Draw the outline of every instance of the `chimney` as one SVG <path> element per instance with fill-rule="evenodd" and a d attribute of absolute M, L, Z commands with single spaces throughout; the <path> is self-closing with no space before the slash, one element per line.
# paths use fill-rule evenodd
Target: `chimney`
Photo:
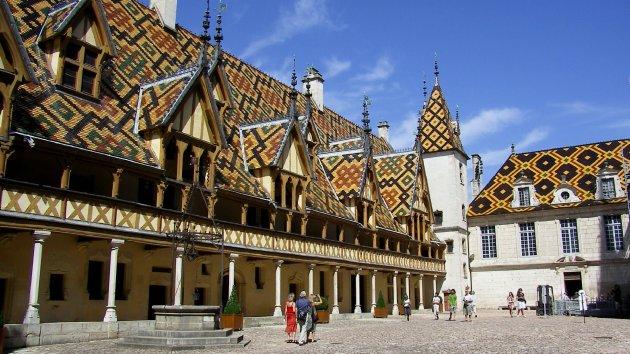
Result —
<path fill-rule="evenodd" d="M 477 195 L 481 192 L 482 182 L 481 178 L 483 171 L 483 164 L 480 155 L 476 154 L 472 154 L 472 160 L 473 178 L 471 182 L 472 198 L 475 199 Z"/>
<path fill-rule="evenodd" d="M 322 76 L 316 68 L 312 67 L 308 67 L 307 71 L 302 80 L 303 84 L 303 91 L 306 92 L 306 84 L 309 83 L 310 85 L 310 91 L 313 99 L 319 111 L 323 111 L 324 106 L 323 99 L 323 86 L 324 80 Z"/>
<path fill-rule="evenodd" d="M 176 20 L 177 0 L 150 0 L 149 8 L 154 8 L 157 12 L 164 26 L 172 31 L 176 31 Z"/>
<path fill-rule="evenodd" d="M 382 121 L 378 123 L 378 127 L 379 137 L 383 138 L 386 142 L 389 142 L 389 127 L 390 127 L 387 121 Z"/>

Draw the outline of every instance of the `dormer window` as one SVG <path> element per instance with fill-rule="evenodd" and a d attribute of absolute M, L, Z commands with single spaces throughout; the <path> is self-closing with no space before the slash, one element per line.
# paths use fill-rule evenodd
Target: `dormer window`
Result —
<path fill-rule="evenodd" d="M 606 199 L 622 197 L 625 196 L 621 187 L 621 182 L 618 173 L 619 172 L 608 166 L 602 169 L 597 175 L 597 199 Z"/>
<path fill-rule="evenodd" d="M 66 87 L 90 96 L 98 96 L 98 83 L 99 66 L 102 52 L 99 50 L 77 40 L 71 39 L 67 41 L 66 50 L 62 52 L 64 56 L 60 82 L 62 86 Z"/>
<path fill-rule="evenodd" d="M 560 176 L 561 178 L 561 183 L 556 189 L 553 194 L 553 199 L 551 204 L 555 204 L 572 203 L 581 202 L 581 199 L 577 195 L 577 190 L 568 183 L 564 174 Z"/>
<path fill-rule="evenodd" d="M 511 204 L 512 208 L 536 206 L 538 205 L 538 200 L 535 195 L 535 189 L 532 181 L 522 172 L 520 177 L 514 182 L 513 199 Z"/>
<path fill-rule="evenodd" d="M 616 196 L 614 184 L 614 179 L 612 178 L 602 178 L 601 180 L 602 194 L 602 198 L 604 199 L 613 198 Z"/>

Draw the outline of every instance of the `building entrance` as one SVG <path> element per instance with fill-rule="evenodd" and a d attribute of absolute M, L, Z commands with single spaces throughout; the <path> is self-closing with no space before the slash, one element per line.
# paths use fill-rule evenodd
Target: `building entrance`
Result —
<path fill-rule="evenodd" d="M 149 288 L 148 311 L 148 320 L 155 320 L 155 312 L 152 308 L 153 305 L 166 305 L 167 295 L 167 286 L 159 285 L 150 285 Z"/>
<path fill-rule="evenodd" d="M 582 289 L 583 289 L 582 285 L 581 272 L 564 272 L 564 286 L 566 295 L 572 298 L 577 295 L 577 292 Z"/>

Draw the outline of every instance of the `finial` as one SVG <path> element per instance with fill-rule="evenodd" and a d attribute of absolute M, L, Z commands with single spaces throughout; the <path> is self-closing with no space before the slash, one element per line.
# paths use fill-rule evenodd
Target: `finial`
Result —
<path fill-rule="evenodd" d="M 459 134 L 460 130 L 459 112 L 459 105 L 456 105 L 456 120 L 457 134 Z"/>
<path fill-rule="evenodd" d="M 217 47 L 221 47 L 221 42 L 223 39 L 221 23 L 222 25 L 222 11 L 225 10 L 226 6 L 221 0 L 219 3 L 219 7 L 217 15 L 217 21 L 216 33 L 214 37 Z"/>
<path fill-rule="evenodd" d="M 207 46 L 208 42 L 210 39 L 208 32 L 210 25 L 209 18 L 210 20 L 210 15 L 209 6 L 210 8 L 209 0 L 206 1 L 207 4 L 205 12 L 203 17 L 204 19 L 202 23 L 203 33 L 200 37 L 204 43 L 204 46 Z"/>
<path fill-rule="evenodd" d="M 426 77 L 426 73 L 423 73 L 423 107 L 426 106 L 427 98 L 427 94 Z"/>
<path fill-rule="evenodd" d="M 515 145 L 513 144 L 511 144 L 511 154 L 513 154 L 514 156 L 515 152 Z"/>
<path fill-rule="evenodd" d="M 296 68 L 296 64 L 295 54 L 293 57 L 293 66 L 292 79 L 291 84 L 294 90 L 297 84 Z"/>
<path fill-rule="evenodd" d="M 435 69 L 434 73 L 435 77 L 435 86 L 438 86 L 439 84 L 438 78 L 439 74 L 438 66 L 437 51 L 435 53 L 434 69 Z"/>
<path fill-rule="evenodd" d="M 311 99 L 312 95 L 310 91 L 311 84 L 310 86 L 310 84 L 307 80 L 306 85 L 306 91 L 304 95 L 305 95 L 306 101 L 306 116 L 307 120 L 310 119 L 310 118 L 312 114 Z"/>
<path fill-rule="evenodd" d="M 289 95 L 290 97 L 289 118 L 296 118 L 297 116 L 297 98 L 298 94 L 296 88 L 297 82 L 297 78 L 295 70 L 295 56 L 293 59 L 294 64 L 293 65 L 292 80 L 291 82 L 292 88 Z"/>
<path fill-rule="evenodd" d="M 369 116 L 368 106 L 372 103 L 371 102 L 366 94 L 364 97 L 363 104 L 363 117 L 362 121 L 364 125 L 364 128 L 365 136 L 369 138 L 369 134 L 371 133 L 371 129 L 369 125 L 370 121 Z"/>

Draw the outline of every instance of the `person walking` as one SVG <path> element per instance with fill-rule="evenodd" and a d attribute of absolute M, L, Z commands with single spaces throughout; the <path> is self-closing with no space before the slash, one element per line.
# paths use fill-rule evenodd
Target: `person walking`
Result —
<path fill-rule="evenodd" d="M 463 309 L 465 320 L 465 322 L 472 322 L 472 306 L 473 298 L 468 289 L 465 289 L 465 294 L 463 298 Z"/>
<path fill-rule="evenodd" d="M 439 306 L 441 302 L 442 299 L 439 297 L 439 293 L 437 292 L 435 292 L 433 299 L 432 297 L 433 310 L 435 318 L 435 320 L 439 320 Z"/>
<path fill-rule="evenodd" d="M 297 321 L 299 325 L 300 331 L 298 342 L 299 346 L 306 344 L 308 331 L 312 324 L 312 308 L 310 300 L 308 299 L 305 291 L 301 291 L 299 299 L 296 301 L 297 315 Z"/>
<path fill-rule="evenodd" d="M 285 303 L 284 308 L 285 332 L 287 334 L 287 338 L 286 342 L 291 343 L 295 342 L 296 333 L 297 329 L 296 310 L 296 305 L 294 300 L 295 294 L 293 293 L 289 293 L 287 300 Z"/>
<path fill-rule="evenodd" d="M 411 309 L 410 307 L 411 303 L 409 298 L 406 294 L 405 297 L 403 304 L 404 309 L 404 313 L 406 317 L 407 321 L 409 321 L 409 318 L 411 313 Z"/>
<path fill-rule="evenodd" d="M 518 304 L 517 316 L 521 315 L 524 319 L 526 317 L 524 312 L 526 308 L 526 301 L 524 293 L 522 289 L 523 288 L 519 288 L 517 292 L 516 297 Z"/>
<path fill-rule="evenodd" d="M 317 310 L 317 306 L 322 304 L 321 297 L 319 294 L 310 294 L 309 298 L 311 305 L 312 324 L 307 333 L 307 342 L 310 341 L 315 342 L 317 341 L 315 337 L 316 328 L 318 320 Z"/>
<path fill-rule="evenodd" d="M 511 291 L 508 293 L 507 300 L 507 304 L 511 319 L 512 318 L 513 318 L 514 300 L 515 299 L 513 294 Z"/>
<path fill-rule="evenodd" d="M 476 309 L 477 303 L 477 296 L 474 290 L 472 290 L 471 289 L 470 294 L 472 298 L 471 308 L 475 318 L 477 318 L 477 313 Z"/>
<path fill-rule="evenodd" d="M 454 320 L 455 320 L 456 316 L 457 306 L 457 297 L 455 289 L 451 289 L 450 293 L 448 297 L 449 311 L 449 321 Z"/>

